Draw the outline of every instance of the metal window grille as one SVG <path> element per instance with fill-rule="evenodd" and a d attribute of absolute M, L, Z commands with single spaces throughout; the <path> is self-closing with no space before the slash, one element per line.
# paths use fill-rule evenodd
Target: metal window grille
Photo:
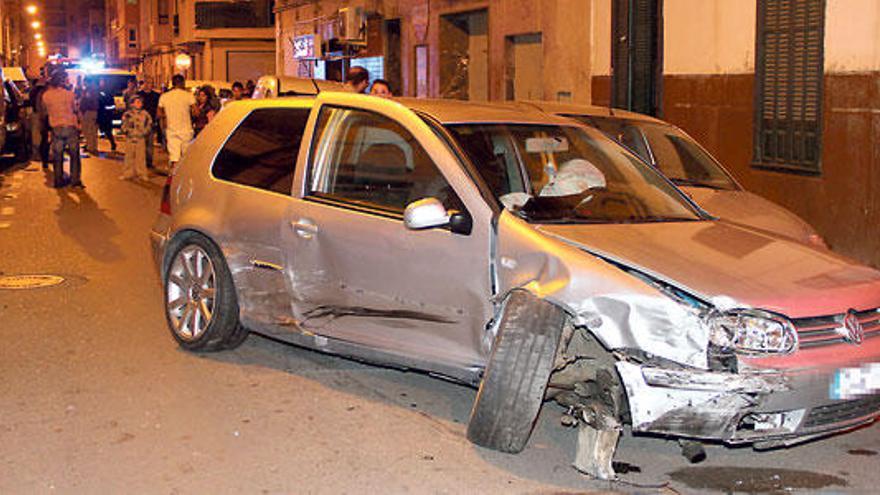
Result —
<path fill-rule="evenodd" d="M 754 162 L 756 166 L 806 173 L 820 174 L 824 57 L 825 0 L 759 0 L 756 49 L 755 134 Z"/>

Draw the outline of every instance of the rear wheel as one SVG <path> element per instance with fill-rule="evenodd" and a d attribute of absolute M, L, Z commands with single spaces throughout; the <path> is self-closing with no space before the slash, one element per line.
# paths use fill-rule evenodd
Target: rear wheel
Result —
<path fill-rule="evenodd" d="M 554 366 L 555 358 L 564 323 L 565 315 L 560 308 L 523 290 L 516 290 L 508 297 L 496 337 L 493 351 L 486 369 L 471 413 L 467 434 L 469 440 L 480 446 L 508 453 L 517 453 L 523 450 L 530 436 L 543 401 L 548 381 Z"/>
<path fill-rule="evenodd" d="M 235 348 L 245 340 L 249 332 L 240 324 L 238 317 L 239 310 L 233 282 L 228 268 L 220 251 L 210 240 L 199 234 L 190 233 L 178 242 L 167 264 L 164 283 L 166 318 L 172 334 L 180 345 L 189 351 L 217 351 Z"/>

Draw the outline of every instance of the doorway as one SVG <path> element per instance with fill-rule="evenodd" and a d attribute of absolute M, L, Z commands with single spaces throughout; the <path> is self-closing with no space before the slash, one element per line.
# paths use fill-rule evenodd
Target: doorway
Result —
<path fill-rule="evenodd" d="M 663 0 L 612 0 L 612 59 L 611 106 L 649 115 L 659 116 L 661 112 L 662 90 L 663 18 Z"/>
<path fill-rule="evenodd" d="M 521 35 L 507 36 L 505 43 L 505 99 L 510 100 L 543 100 L 543 56 L 542 37 L 541 32 Z"/>
<path fill-rule="evenodd" d="M 481 10 L 444 15 L 440 19 L 439 43 L 440 47 L 440 97 L 467 100 L 488 101 L 488 10 Z"/>

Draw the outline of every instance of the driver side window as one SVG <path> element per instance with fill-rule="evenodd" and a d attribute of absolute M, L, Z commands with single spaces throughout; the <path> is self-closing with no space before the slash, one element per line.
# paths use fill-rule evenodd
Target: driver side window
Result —
<path fill-rule="evenodd" d="M 400 214 L 410 202 L 432 196 L 439 200 L 449 209 L 462 209 L 461 204 L 451 187 L 422 147 L 410 133 L 399 124 L 388 118 L 368 111 L 324 106 L 321 111 L 316 129 L 316 138 L 312 153 L 308 194 Z"/>

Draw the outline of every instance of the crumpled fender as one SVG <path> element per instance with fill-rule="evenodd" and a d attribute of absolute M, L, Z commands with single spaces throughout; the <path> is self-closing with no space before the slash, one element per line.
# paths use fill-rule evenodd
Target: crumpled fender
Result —
<path fill-rule="evenodd" d="M 504 210 L 498 220 L 498 238 L 495 255 L 498 289 L 499 294 L 503 296 L 513 289 L 522 288 L 563 308 L 573 319 L 575 325 L 587 327 L 607 349 L 636 349 L 686 365 L 703 369 L 707 368 L 708 329 L 704 326 L 696 312 L 674 300 L 656 288 L 596 256 L 543 234 L 521 219 Z"/>

